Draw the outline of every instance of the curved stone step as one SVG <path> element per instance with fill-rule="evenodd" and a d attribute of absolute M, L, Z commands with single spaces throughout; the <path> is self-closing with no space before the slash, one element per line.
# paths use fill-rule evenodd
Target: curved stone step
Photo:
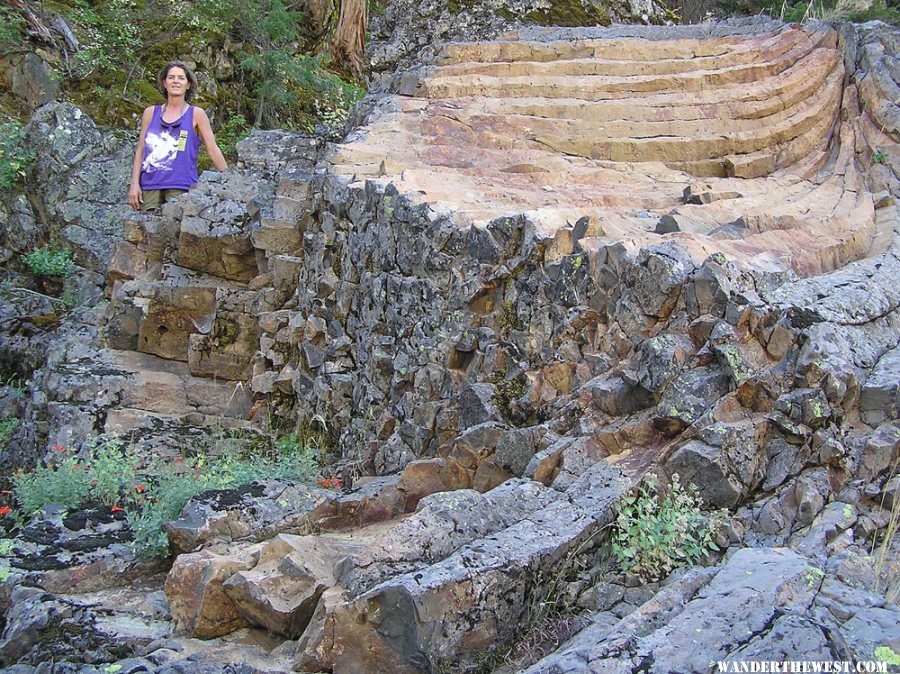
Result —
<path fill-rule="evenodd" d="M 546 61 L 533 61 L 527 58 L 498 61 L 479 61 L 477 53 L 472 60 L 454 62 L 433 67 L 428 71 L 445 76 L 487 76 L 507 78 L 521 76 L 555 76 L 562 75 L 580 77 L 588 75 L 622 76 L 655 75 L 670 75 L 701 70 L 713 71 L 736 66 L 764 62 L 783 55 L 793 48 L 809 40 L 809 36 L 800 31 L 791 31 L 784 36 L 780 35 L 736 45 L 725 52 L 706 55 L 664 53 L 653 59 L 635 59 L 634 50 L 619 50 L 606 56 L 596 52 L 587 57 L 558 58 Z"/>
<path fill-rule="evenodd" d="M 600 100 L 625 93 L 653 93 L 665 90 L 692 92 L 715 86 L 754 82 L 783 72 L 820 45 L 833 48 L 835 44 L 834 34 L 823 27 L 783 53 L 766 60 L 762 59 L 713 71 L 688 72 L 677 74 L 666 73 L 628 76 L 602 75 L 587 75 L 572 78 L 562 75 L 526 75 L 502 77 L 486 75 L 473 76 L 443 75 L 439 69 L 435 75 L 426 74 L 415 90 L 416 94 L 430 99 L 484 96 L 517 98 L 539 92 L 543 98 L 578 98 L 588 100 Z"/>
<path fill-rule="evenodd" d="M 764 39 L 781 34 L 786 30 L 785 24 L 775 21 L 768 25 L 750 28 L 745 35 L 697 35 L 692 29 L 677 31 L 673 34 L 657 33 L 630 26 L 607 29 L 565 29 L 553 28 L 544 30 L 534 27 L 509 34 L 507 38 L 485 43 L 449 43 L 442 48 L 437 58 L 446 63 L 456 63 L 473 60 L 487 62 L 524 60 L 547 61 L 560 59 L 609 57 L 627 53 L 631 59 L 654 60 L 677 57 L 686 59 L 724 54 L 752 40 Z"/>

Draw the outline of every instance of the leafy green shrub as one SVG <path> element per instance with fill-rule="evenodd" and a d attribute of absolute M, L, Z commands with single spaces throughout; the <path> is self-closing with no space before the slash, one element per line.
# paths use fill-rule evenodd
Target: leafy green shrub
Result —
<path fill-rule="evenodd" d="M 154 463 L 139 473 L 139 459 L 130 448 L 123 448 L 119 441 L 111 440 L 98 444 L 82 457 L 62 446 L 54 445 L 54 458 L 28 473 L 20 472 L 13 476 L 13 492 L 22 514 L 28 516 L 51 502 L 73 510 L 91 498 L 113 507 L 128 509 L 136 553 L 144 557 L 155 557 L 168 555 L 168 541 L 162 527 L 167 522 L 174 520 L 192 497 L 209 490 L 234 488 L 261 479 L 289 479 L 312 484 L 320 470 L 317 450 L 303 445 L 289 435 L 272 456 L 247 455 L 230 448 L 214 459 L 202 454 L 192 458 L 180 458 L 168 464 Z"/>
<path fill-rule="evenodd" d="M 21 48 L 26 36 L 26 23 L 19 13 L 6 6 L 0 5 L 0 54 L 16 48 Z"/>
<path fill-rule="evenodd" d="M 31 472 L 21 472 L 13 476 L 14 493 L 25 515 L 30 515 L 45 505 L 51 503 L 75 509 L 90 497 L 111 506 L 121 503 L 128 495 L 128 489 L 136 479 L 137 458 L 129 451 L 123 450 L 121 442 L 110 440 L 95 447 L 85 456 L 78 456 L 62 445 L 54 445 L 57 460 L 44 463 Z"/>
<path fill-rule="evenodd" d="M 135 11 L 127 0 L 114 0 L 93 5 L 86 0 L 74 0 L 75 11 L 72 17 L 77 27 L 81 28 L 83 48 L 76 54 L 76 73 L 84 79 L 93 73 L 112 73 L 122 70 L 124 66 L 136 62 L 137 52 L 141 45 L 139 34 L 140 30 Z"/>
<path fill-rule="evenodd" d="M 107 505 L 112 506 L 122 502 L 123 496 L 130 492 L 130 487 L 137 482 L 137 468 L 140 460 L 130 451 L 123 450 L 122 442 L 117 440 L 109 440 L 96 447 L 92 452 L 88 463 L 85 467 L 91 478 L 91 495 L 99 501 Z"/>
<path fill-rule="evenodd" d="M 676 473 L 672 478 L 671 489 L 660 499 L 657 495 L 657 481 L 649 478 L 638 488 L 637 493 L 626 497 L 619 505 L 612 541 L 612 553 L 625 571 L 649 582 L 664 578 L 675 568 L 699 562 L 708 552 L 718 550 L 713 540 L 714 524 L 700 511 L 701 501 L 694 485 L 682 486 Z"/>
<path fill-rule="evenodd" d="M 57 247 L 52 244 L 49 244 L 23 255 L 23 261 L 36 276 L 57 277 L 67 277 L 75 271 L 71 250 Z"/>
<path fill-rule="evenodd" d="M 15 418 L 11 418 L 0 421 L 0 452 L 7 447 L 15 430 L 19 423 L 19 419 Z"/>
<path fill-rule="evenodd" d="M 15 122 L 0 123 L 0 184 L 4 188 L 12 188 L 17 186 L 25 177 L 29 168 L 35 157 L 35 153 L 25 148 L 24 142 L 25 138 L 25 132 L 21 125 Z"/>
<path fill-rule="evenodd" d="M 319 99 L 314 99 L 314 106 L 319 122 L 314 126 L 314 130 L 321 132 L 326 138 L 338 140 L 342 137 L 352 108 L 356 100 L 340 94 L 335 98 L 324 102 Z"/>
<path fill-rule="evenodd" d="M 68 508 L 76 508 L 89 497 L 91 486 L 91 478 L 86 470 L 82 459 L 69 452 L 65 447 L 57 445 L 55 449 L 62 455 L 58 461 L 40 465 L 32 472 L 15 474 L 13 478 L 14 492 L 24 514 L 29 515 L 41 509 L 44 505 L 55 504 Z"/>
<path fill-rule="evenodd" d="M 900 655 L 893 651 L 893 649 L 888 646 L 879 646 L 874 649 L 875 657 L 878 661 L 889 665 L 900 666 Z"/>
<path fill-rule="evenodd" d="M 190 472 L 182 473 L 167 468 L 148 481 L 146 496 L 136 516 L 130 518 L 135 550 L 138 555 L 145 558 L 164 557 L 169 554 L 169 542 L 162 525 L 177 518 L 181 511 L 191 498 L 208 488 L 202 481 L 198 482 Z"/>
<path fill-rule="evenodd" d="M 221 126 L 216 134 L 217 144 L 229 162 L 234 162 L 237 158 L 237 154 L 236 145 L 242 140 L 249 136 L 253 128 L 241 114 L 235 114 L 228 118 Z"/>
<path fill-rule="evenodd" d="M 327 137 L 334 138 L 341 136 L 352 107 L 366 94 L 364 89 L 342 79 L 326 69 L 322 58 L 303 55 L 296 57 L 298 63 L 297 85 L 302 90 L 305 97 L 311 100 L 316 119 L 307 124 L 307 131 L 311 132 L 318 131 Z"/>

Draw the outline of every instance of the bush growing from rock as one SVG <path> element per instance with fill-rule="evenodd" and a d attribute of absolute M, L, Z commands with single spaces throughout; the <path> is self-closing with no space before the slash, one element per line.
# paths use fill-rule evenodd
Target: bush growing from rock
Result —
<path fill-rule="evenodd" d="M 0 450 L 5 449 L 11 439 L 14 432 L 19 423 L 19 419 L 15 418 L 11 418 L 0 421 Z"/>
<path fill-rule="evenodd" d="M 35 157 L 34 152 L 27 150 L 24 145 L 25 133 L 20 124 L 13 122 L 0 124 L 0 186 L 7 189 L 17 186 L 25 177 L 29 167 Z"/>
<path fill-rule="evenodd" d="M 302 447 L 294 447 L 294 451 L 282 451 L 273 457 L 257 456 L 245 456 L 231 449 L 212 459 L 202 454 L 193 458 L 176 460 L 174 465 L 153 466 L 149 471 L 147 483 L 139 499 L 140 512 L 132 521 L 136 552 L 144 558 L 163 557 L 169 554 L 169 542 L 162 525 L 176 519 L 191 498 L 205 491 L 237 487 L 260 479 L 284 479 L 312 483 L 321 469 L 313 450 Z"/>
<path fill-rule="evenodd" d="M 79 456 L 62 445 L 53 445 L 59 456 L 54 460 L 38 466 L 34 471 L 13 476 L 16 497 L 25 515 L 30 515 L 45 505 L 53 503 L 70 509 L 75 508 L 91 498 L 110 506 L 120 503 L 136 476 L 137 458 L 127 451 L 122 451 L 120 443 L 111 440 L 97 446 L 86 456 Z"/>
<path fill-rule="evenodd" d="M 74 271 L 75 267 L 70 250 L 57 247 L 52 244 L 38 248 L 24 255 L 22 259 L 32 272 L 38 276 L 63 278 L 71 275 Z"/>
<path fill-rule="evenodd" d="M 660 580 L 676 568 L 697 563 L 711 551 L 719 550 L 712 538 L 716 523 L 701 512 L 702 502 L 694 485 L 683 486 L 675 473 L 669 491 L 660 497 L 657 493 L 658 482 L 654 479 L 647 479 L 635 493 L 623 499 L 619 507 L 612 542 L 613 554 L 624 570 L 646 582 Z"/>

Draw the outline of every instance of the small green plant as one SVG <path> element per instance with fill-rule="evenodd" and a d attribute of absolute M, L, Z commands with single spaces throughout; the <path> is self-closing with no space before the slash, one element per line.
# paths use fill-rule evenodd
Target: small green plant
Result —
<path fill-rule="evenodd" d="M 872 159 L 873 163 L 879 164 L 883 164 L 887 160 L 887 156 L 885 152 L 881 149 L 877 149 L 872 155 Z"/>
<path fill-rule="evenodd" d="M 321 480 L 317 449 L 299 443 L 297 436 L 289 436 L 280 442 L 274 455 L 247 454 L 228 446 L 216 458 L 203 454 L 190 458 L 179 457 L 170 463 L 154 462 L 139 472 L 140 460 L 131 447 L 124 447 L 119 440 L 106 440 L 80 455 L 60 445 L 54 445 L 52 458 L 28 473 L 20 472 L 13 476 L 13 494 L 21 509 L 15 513 L 10 505 L 0 506 L 0 516 L 20 517 L 30 515 L 48 504 L 57 504 L 67 509 L 75 509 L 91 498 L 110 506 L 113 511 L 128 510 L 136 552 L 144 558 L 168 555 L 168 540 L 163 529 L 165 523 L 174 520 L 192 497 L 209 490 L 234 488 L 260 479 L 286 479 L 309 483 Z M 340 481 L 329 477 L 327 488 L 340 488 Z"/>
<path fill-rule="evenodd" d="M 48 244 L 24 255 L 22 259 L 32 272 L 38 276 L 63 278 L 71 275 L 75 270 L 71 250 L 58 247 L 52 244 Z"/>
<path fill-rule="evenodd" d="M 342 136 L 352 108 L 365 94 L 365 89 L 344 80 L 327 70 L 322 58 L 302 55 L 295 58 L 296 64 L 296 85 L 304 97 L 312 101 L 312 110 L 314 117 L 306 125 L 306 132 L 319 133 L 332 140 Z"/>
<path fill-rule="evenodd" d="M 97 445 L 84 456 L 80 456 L 62 445 L 53 445 L 54 456 L 31 472 L 20 472 L 13 476 L 14 494 L 25 515 L 29 515 L 37 511 L 46 504 L 57 504 L 69 509 L 77 507 L 90 498 L 111 506 L 122 503 L 129 498 L 130 487 L 136 480 L 137 457 L 129 450 L 123 450 L 121 441 L 109 440 Z"/>
<path fill-rule="evenodd" d="M 145 499 L 139 512 L 131 520 L 135 552 L 143 558 L 166 557 L 169 553 L 169 543 L 163 527 L 165 523 L 176 519 L 181 511 L 191 498 L 205 489 L 205 485 L 199 484 L 193 479 L 192 472 L 182 473 L 169 468 L 157 473 L 148 484 L 148 488 L 144 495 Z"/>
<path fill-rule="evenodd" d="M 15 418 L 11 418 L 0 421 L 0 451 L 4 450 L 8 445 L 19 423 L 19 419 Z"/>
<path fill-rule="evenodd" d="M 28 171 L 36 156 L 34 152 L 29 150 L 25 146 L 25 132 L 21 125 L 15 122 L 0 123 L 0 186 L 7 189 L 17 187 L 26 176 Z"/>
<path fill-rule="evenodd" d="M 21 472 L 13 475 L 14 493 L 25 514 L 29 515 L 41 509 L 44 505 L 55 504 L 68 508 L 75 508 L 85 501 L 90 493 L 91 479 L 82 460 L 63 446 L 55 445 L 54 450 L 60 454 L 55 461 L 49 461 L 39 466 L 32 472 Z"/>
<path fill-rule="evenodd" d="M 164 524 L 177 518 L 181 511 L 191 498 L 207 490 L 232 488 L 261 479 L 285 479 L 311 483 L 320 470 L 316 452 L 291 440 L 282 439 L 277 456 L 247 456 L 234 449 L 228 449 L 219 456 L 211 458 L 203 454 L 193 458 L 179 458 L 174 464 L 150 467 L 146 487 L 141 491 L 140 511 L 132 520 L 136 553 L 145 558 L 166 556 L 169 550 L 167 537 L 163 529 Z"/>
<path fill-rule="evenodd" d="M 616 559 L 625 571 L 649 583 L 666 577 L 675 568 L 699 562 L 708 552 L 719 550 L 713 540 L 714 526 L 703 514 L 700 509 L 702 502 L 694 485 L 682 486 L 677 474 L 672 476 L 671 488 L 660 499 L 657 495 L 657 481 L 652 478 L 645 480 L 636 493 L 624 498 L 618 509 L 611 549 Z"/>
<path fill-rule="evenodd" d="M 0 388 L 5 387 L 18 400 L 23 400 L 25 396 L 27 385 L 25 381 L 20 377 L 16 375 L 11 375 L 4 379 L 0 378 Z"/>
<path fill-rule="evenodd" d="M 8 579 L 11 574 L 11 569 L 8 560 L 0 560 L 0 583 L 5 583 Z"/>
<path fill-rule="evenodd" d="M 318 121 L 314 128 L 328 138 L 333 139 L 338 139 L 342 137 L 349 117 L 350 111 L 356 101 L 350 95 L 340 91 L 335 97 L 330 100 L 314 99 L 314 108 Z"/>
<path fill-rule="evenodd" d="M 86 287 L 80 288 L 65 288 L 60 296 L 59 300 L 66 309 L 73 310 L 77 309 L 85 305 L 91 298 L 90 293 Z"/>

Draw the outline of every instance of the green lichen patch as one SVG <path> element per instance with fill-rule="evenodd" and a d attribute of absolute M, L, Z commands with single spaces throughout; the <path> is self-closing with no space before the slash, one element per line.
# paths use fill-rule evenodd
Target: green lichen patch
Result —
<path fill-rule="evenodd" d="M 546 420 L 546 415 L 541 409 L 523 408 L 516 403 L 528 391 L 528 381 L 525 373 L 520 373 L 516 376 L 509 378 L 503 375 L 496 376 L 492 382 L 495 386 L 496 391 L 492 399 L 504 421 L 512 427 L 523 428 L 539 424 Z"/>
<path fill-rule="evenodd" d="M 519 318 L 513 303 L 508 301 L 503 303 L 498 321 L 498 325 L 502 334 L 506 335 L 513 330 L 523 330 L 524 326 Z"/>
<path fill-rule="evenodd" d="M 613 22 L 605 8 L 576 0 L 557 0 L 550 3 L 550 7 L 535 9 L 525 14 L 525 21 L 544 26 L 562 26 L 567 27 L 590 26 L 609 26 Z"/>

